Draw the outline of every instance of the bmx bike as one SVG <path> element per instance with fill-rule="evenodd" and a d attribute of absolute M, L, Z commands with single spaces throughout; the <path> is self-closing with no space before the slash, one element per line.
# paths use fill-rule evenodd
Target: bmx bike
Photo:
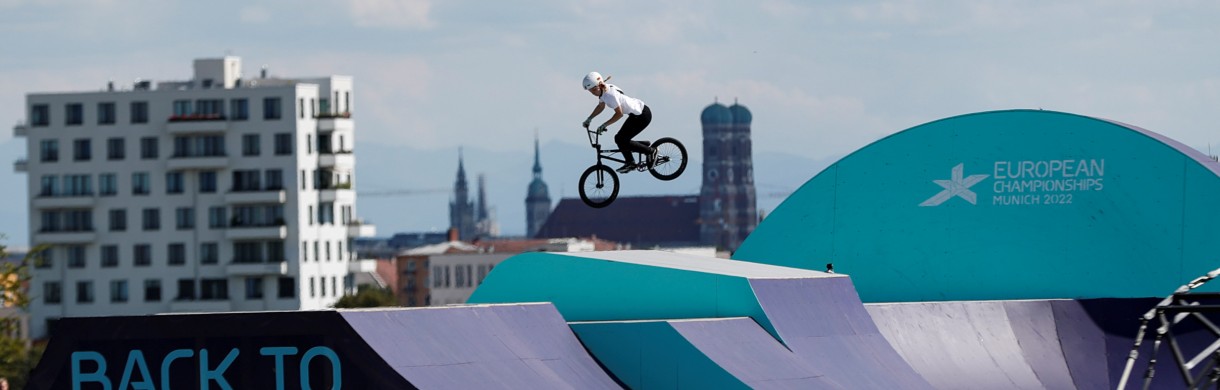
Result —
<path fill-rule="evenodd" d="M 579 195 L 585 204 L 594 208 L 602 208 L 611 204 L 617 197 L 620 189 L 618 176 L 615 170 L 603 163 L 604 160 L 625 163 L 621 155 L 628 152 L 617 149 L 603 149 L 599 141 L 601 133 L 585 128 L 591 145 L 596 151 L 597 159 L 595 163 L 584 171 L 579 180 Z M 687 164 L 687 152 L 683 144 L 674 138 L 665 137 L 651 143 L 642 140 L 633 142 L 649 145 L 657 150 L 656 161 L 649 161 L 650 157 L 643 153 L 637 153 L 634 160 L 641 163 L 634 169 L 641 172 L 648 170 L 655 178 L 665 181 L 676 179 L 684 172 Z"/>

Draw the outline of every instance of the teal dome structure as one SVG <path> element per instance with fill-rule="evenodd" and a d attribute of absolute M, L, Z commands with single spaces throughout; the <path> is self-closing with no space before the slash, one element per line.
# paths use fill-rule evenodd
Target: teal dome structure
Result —
<path fill-rule="evenodd" d="M 726 125 L 732 123 L 732 114 L 729 108 L 717 102 L 705 108 L 701 114 L 701 122 L 704 124 L 724 124 Z"/>
<path fill-rule="evenodd" d="M 1220 207 L 1220 164 L 1195 150 L 1156 133 L 1123 123 L 1067 113 L 1037 110 L 1014 110 L 969 114 L 931 122 L 893 134 L 848 155 L 809 180 L 771 213 L 733 255 L 734 259 L 817 270 L 832 262 L 836 271 L 851 275 L 864 302 L 1073 298 L 1129 298 L 1165 296 L 1183 283 L 1216 268 Z"/>
<path fill-rule="evenodd" d="M 729 109 L 734 124 L 743 125 L 749 125 L 752 121 L 752 114 L 746 107 L 735 102 Z"/>

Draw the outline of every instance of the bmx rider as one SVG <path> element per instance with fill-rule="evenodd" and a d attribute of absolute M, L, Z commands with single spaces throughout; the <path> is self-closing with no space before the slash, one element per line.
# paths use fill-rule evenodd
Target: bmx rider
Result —
<path fill-rule="evenodd" d="M 621 89 L 612 84 L 607 84 L 609 77 L 604 78 L 597 72 L 591 72 L 584 77 L 582 84 L 585 89 L 595 96 L 599 98 L 599 102 L 590 115 L 582 124 L 587 129 L 590 125 L 592 119 L 598 115 L 607 107 L 614 109 L 614 115 L 608 120 L 597 128 L 598 135 L 603 133 L 608 127 L 626 115 L 626 119 L 614 137 L 615 142 L 621 151 L 625 162 L 623 166 L 616 170 L 620 173 L 625 173 L 641 167 L 634 162 L 634 153 L 643 153 L 650 157 L 646 163 L 650 169 L 657 159 L 657 153 L 655 149 L 643 143 L 631 140 L 646 128 L 651 122 L 651 113 L 649 107 L 640 100 L 626 95 Z"/>

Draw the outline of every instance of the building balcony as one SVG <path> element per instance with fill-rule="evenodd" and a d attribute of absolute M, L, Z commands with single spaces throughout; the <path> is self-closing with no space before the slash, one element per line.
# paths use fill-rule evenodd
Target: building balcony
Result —
<path fill-rule="evenodd" d="M 24 137 L 28 136 L 30 125 L 23 123 L 17 123 L 13 128 L 13 137 Z"/>
<path fill-rule="evenodd" d="M 97 235 L 93 230 L 87 231 L 55 231 L 35 232 L 33 240 L 35 244 L 66 244 L 89 243 L 95 241 Z"/>
<path fill-rule="evenodd" d="M 227 167 L 229 163 L 227 156 L 211 156 L 207 157 L 171 157 L 167 162 L 167 170 L 205 170 L 222 169 Z"/>
<path fill-rule="evenodd" d="M 355 191 L 351 189 L 349 184 L 347 188 L 336 188 L 338 187 L 342 187 L 342 185 L 329 188 L 320 189 L 319 200 L 321 202 L 335 202 L 339 201 L 348 202 L 354 202 L 355 198 Z"/>
<path fill-rule="evenodd" d="M 287 226 L 277 225 L 275 226 L 233 226 L 225 230 L 225 235 L 227 239 L 234 240 L 277 239 L 281 240 L 287 238 Z"/>
<path fill-rule="evenodd" d="M 225 194 L 224 199 L 225 203 L 232 204 L 242 204 L 259 203 L 266 204 L 271 203 L 278 204 L 282 204 L 286 202 L 286 190 L 279 190 L 251 191 L 231 191 Z"/>
<path fill-rule="evenodd" d="M 348 231 L 347 234 L 348 237 L 374 237 L 376 234 L 376 228 L 373 224 L 358 222 L 353 222 L 347 226 Z"/>
<path fill-rule="evenodd" d="M 228 130 L 229 124 L 224 116 L 214 115 L 207 116 L 203 115 L 189 115 L 185 116 L 171 116 L 168 121 L 166 129 L 169 134 L 179 134 L 220 133 Z"/>
<path fill-rule="evenodd" d="M 251 276 L 274 275 L 288 275 L 288 264 L 286 261 L 272 262 L 242 262 L 234 261 L 225 267 L 226 276 Z"/>
<path fill-rule="evenodd" d="M 28 159 L 19 159 L 14 162 L 14 172 L 19 173 L 23 173 L 28 171 Z"/>
<path fill-rule="evenodd" d="M 229 300 L 175 300 L 170 302 L 170 312 L 182 313 L 183 312 L 201 313 L 216 312 L 228 312 L 233 310 Z"/>
<path fill-rule="evenodd" d="M 40 196 L 33 198 L 33 208 L 91 208 L 95 206 L 97 198 L 92 195 L 83 195 L 81 196 Z"/>
<path fill-rule="evenodd" d="M 348 267 L 348 271 L 351 273 L 365 273 L 376 272 L 377 260 L 373 259 L 362 259 L 349 262 Z"/>
<path fill-rule="evenodd" d="M 318 130 L 320 132 L 342 131 L 346 130 L 350 131 L 353 127 L 353 123 L 349 113 L 342 114 L 337 114 L 321 115 L 317 116 Z"/>
<path fill-rule="evenodd" d="M 332 168 L 349 169 L 354 167 L 355 163 L 355 158 L 351 151 L 341 151 L 334 153 L 324 153 L 319 155 L 319 168 Z"/>

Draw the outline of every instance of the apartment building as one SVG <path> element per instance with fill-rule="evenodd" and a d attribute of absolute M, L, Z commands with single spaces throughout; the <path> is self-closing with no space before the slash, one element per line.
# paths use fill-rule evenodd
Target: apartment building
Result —
<path fill-rule="evenodd" d="M 28 175 L 30 245 L 51 244 L 32 272 L 31 334 L 35 337 L 46 336 L 57 318 L 72 316 L 131 315 L 172 312 L 322 309 L 330 305 L 347 290 L 354 290 L 351 272 L 360 268 L 353 251 L 353 238 L 374 235 L 374 227 L 356 218 L 353 100 L 353 80 L 348 76 L 305 78 L 271 78 L 265 69 L 257 77 L 243 77 L 240 57 L 195 59 L 193 77 L 185 81 L 138 81 L 128 88 L 109 85 L 99 91 L 35 93 L 26 95 L 26 121 L 14 127 L 15 136 L 26 137 L 28 157 L 15 165 Z"/>

